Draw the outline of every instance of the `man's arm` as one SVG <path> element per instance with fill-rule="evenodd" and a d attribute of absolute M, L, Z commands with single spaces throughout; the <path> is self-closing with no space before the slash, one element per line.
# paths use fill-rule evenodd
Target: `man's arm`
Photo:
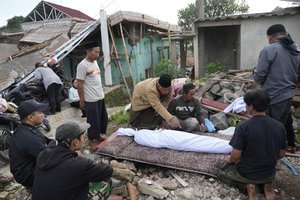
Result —
<path fill-rule="evenodd" d="M 258 60 L 258 63 L 254 71 L 254 75 L 253 77 L 255 82 L 261 85 L 264 83 L 267 76 L 269 72 L 270 62 L 270 61 L 267 50 L 263 49 L 260 53 Z"/>
<path fill-rule="evenodd" d="M 84 80 L 81 80 L 77 79 L 77 87 L 78 93 L 80 100 L 80 108 L 84 110 L 85 108 L 84 94 L 83 87 Z"/>
<path fill-rule="evenodd" d="M 226 157 L 226 162 L 229 164 L 233 164 L 235 163 L 240 159 L 241 155 L 241 151 L 236 149 L 233 149 L 230 155 L 231 156 Z"/>

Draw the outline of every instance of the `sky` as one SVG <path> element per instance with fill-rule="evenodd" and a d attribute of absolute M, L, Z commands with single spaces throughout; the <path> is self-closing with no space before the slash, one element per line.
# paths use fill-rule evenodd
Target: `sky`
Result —
<path fill-rule="evenodd" d="M 100 9 L 104 9 L 108 15 L 116 12 L 120 10 L 127 11 L 133 11 L 138 12 L 149 15 L 153 17 L 161 20 L 166 21 L 172 24 L 177 24 L 177 11 L 188 6 L 189 3 L 194 3 L 196 0 L 46 0 L 46 1 L 58 4 L 63 6 L 72 8 L 80 11 L 88 15 L 93 18 L 98 19 Z M 15 16 L 22 16 L 26 17 L 35 7 L 41 0 L 6 0 L 2 2 L 0 9 L 0 26 L 3 26 L 7 24 L 7 20 Z M 250 8 L 250 13 L 265 12 L 272 11 L 276 6 L 284 7 L 291 6 L 291 3 L 284 2 L 279 0 L 246 0 Z"/>

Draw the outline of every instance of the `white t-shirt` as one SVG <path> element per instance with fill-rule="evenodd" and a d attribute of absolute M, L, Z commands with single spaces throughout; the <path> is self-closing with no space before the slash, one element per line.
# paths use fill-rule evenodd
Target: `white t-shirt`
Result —
<path fill-rule="evenodd" d="M 92 62 L 87 61 L 89 60 L 84 59 L 78 64 L 77 69 L 76 79 L 83 80 L 84 100 L 87 102 L 94 102 L 99 100 L 104 99 L 104 93 L 103 91 L 99 67 L 96 61 Z"/>

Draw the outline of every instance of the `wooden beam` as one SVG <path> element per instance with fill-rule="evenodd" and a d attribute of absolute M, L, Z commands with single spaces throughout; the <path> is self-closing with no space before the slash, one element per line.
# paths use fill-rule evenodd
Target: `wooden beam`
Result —
<path fill-rule="evenodd" d="M 131 66 L 129 58 L 127 49 L 124 37 L 122 24 L 120 23 L 119 22 L 120 32 L 121 30 L 121 35 L 122 39 L 125 52 L 126 60 L 128 65 L 129 73 L 130 71 L 130 76 L 132 81 L 133 87 L 135 86 L 135 82 L 131 68 Z"/>
<path fill-rule="evenodd" d="M 114 36 L 113 34 L 110 26 L 108 26 L 109 31 L 112 41 L 115 52 L 117 59 L 118 66 L 120 70 L 123 80 L 127 90 L 128 94 L 130 98 L 131 101 L 131 94 L 126 80 L 121 64 L 119 57 L 118 52 L 115 41 Z"/>

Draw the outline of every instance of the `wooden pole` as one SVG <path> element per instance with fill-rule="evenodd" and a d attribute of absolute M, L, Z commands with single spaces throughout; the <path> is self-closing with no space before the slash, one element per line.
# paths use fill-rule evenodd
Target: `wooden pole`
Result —
<path fill-rule="evenodd" d="M 131 66 L 129 58 L 127 49 L 124 37 L 122 24 L 120 23 L 119 23 L 121 34 L 124 48 L 126 57 L 126 62 L 127 60 L 128 67 L 130 74 L 131 79 L 132 81 L 133 87 L 135 86 L 135 82 L 131 68 Z"/>
<path fill-rule="evenodd" d="M 118 65 L 119 68 L 123 79 L 125 85 L 129 96 L 130 98 L 131 101 L 131 95 L 127 82 L 122 69 L 121 63 L 119 57 L 118 52 L 115 41 L 112 31 L 110 26 L 108 26 L 109 30 L 113 45 L 117 59 Z"/>

